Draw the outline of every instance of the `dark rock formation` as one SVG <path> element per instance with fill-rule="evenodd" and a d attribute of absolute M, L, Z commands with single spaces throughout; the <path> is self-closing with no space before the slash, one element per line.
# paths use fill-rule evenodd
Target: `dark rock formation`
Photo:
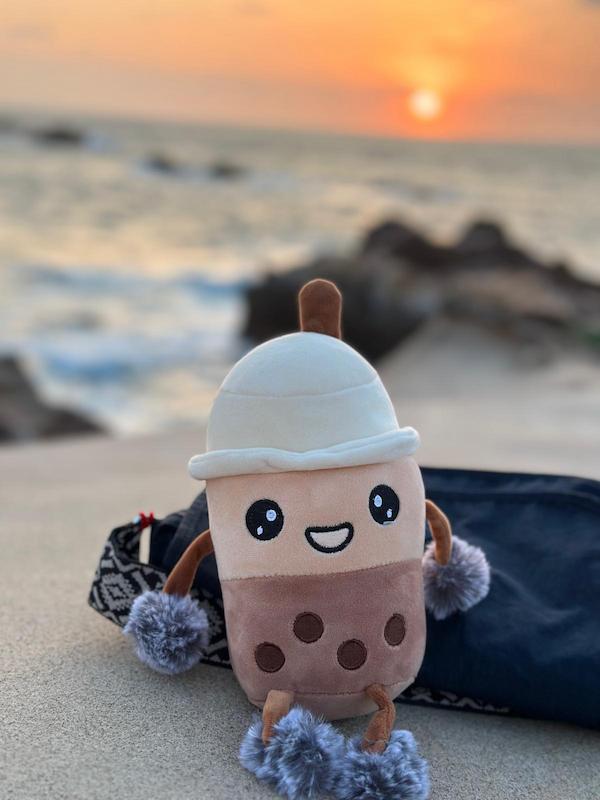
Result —
<path fill-rule="evenodd" d="M 246 171 L 242 166 L 226 160 L 217 160 L 208 166 L 208 173 L 210 178 L 221 180 L 234 180 L 243 177 Z"/>
<path fill-rule="evenodd" d="M 492 221 L 484 220 L 479 220 L 471 224 L 464 232 L 462 236 L 458 241 L 455 248 L 457 254 L 466 258 L 486 256 L 495 253 L 505 253 L 509 245 L 504 231 L 498 224 Z"/>
<path fill-rule="evenodd" d="M 542 266 L 534 257 L 511 242 L 504 231 L 497 223 L 487 220 L 478 220 L 467 227 L 454 246 L 445 247 L 432 243 L 421 233 L 398 221 L 387 221 L 368 232 L 362 245 L 363 256 L 384 256 L 394 260 L 405 260 L 422 268 L 475 267 L 479 269 L 501 263 L 505 267 Z"/>
<path fill-rule="evenodd" d="M 245 169 L 241 166 L 229 161 L 219 160 L 202 167 L 182 164 L 166 153 L 157 152 L 151 154 L 143 160 L 143 166 L 152 171 L 166 176 L 177 177 L 203 178 L 207 177 L 212 180 L 221 180 L 225 181 L 236 180 L 245 175 Z"/>
<path fill-rule="evenodd" d="M 100 426 L 80 413 L 69 409 L 45 404 L 38 396 L 17 360 L 9 356 L 0 357 L 0 442 L 18 441 L 41 438 L 51 438 L 70 435 L 95 434 L 104 432 Z"/>
<path fill-rule="evenodd" d="M 158 152 L 149 155 L 144 161 L 143 163 L 146 168 L 158 173 L 169 175 L 178 175 L 181 171 L 180 165 L 171 156 Z"/>
<path fill-rule="evenodd" d="M 31 131 L 31 135 L 34 141 L 41 145 L 57 147 L 72 148 L 79 147 L 85 144 L 87 138 L 86 133 L 77 129 L 64 126 L 53 126 L 42 128 Z"/>
<path fill-rule="evenodd" d="M 369 359 L 375 360 L 383 355 L 418 326 L 424 317 L 424 311 L 415 304 L 405 303 L 394 292 L 390 291 L 384 275 L 378 281 L 360 269 L 358 264 L 341 259 L 321 258 L 301 268 L 280 274 L 267 276 L 262 284 L 248 287 L 246 294 L 248 305 L 244 334 L 255 341 L 263 341 L 273 336 L 298 330 L 297 292 L 304 283 L 314 277 L 323 277 L 334 281 L 343 293 L 344 298 L 342 328 L 345 340 L 351 343 Z"/>
<path fill-rule="evenodd" d="M 453 260 L 458 263 L 470 264 L 476 267 L 501 264 L 505 267 L 547 267 L 533 256 L 510 241 L 505 232 L 497 223 L 487 220 L 478 220 L 468 226 L 451 251 Z"/>
<path fill-rule="evenodd" d="M 387 221 L 369 232 L 355 254 L 334 258 L 320 258 L 290 271 L 266 276 L 261 283 L 247 290 L 247 317 L 243 333 L 257 342 L 298 329 L 296 294 L 302 283 L 315 277 L 324 277 L 335 281 L 344 293 L 343 327 L 345 339 L 371 360 L 375 360 L 397 345 L 423 322 L 438 313 L 476 322 L 517 338 L 560 336 L 564 341 L 593 344 L 600 339 L 600 287 L 582 279 L 566 266 L 545 264 L 512 242 L 503 229 L 493 221 L 481 220 L 470 225 L 454 245 L 444 247 L 431 242 L 421 233 L 398 221 Z"/>
<path fill-rule="evenodd" d="M 398 221 L 387 221 L 377 226 L 367 233 L 362 246 L 362 253 L 366 256 L 374 255 L 381 256 L 386 256 L 393 259 L 406 259 L 412 262 L 433 268 L 444 265 L 450 260 L 452 253 L 448 248 L 441 247 L 431 243 L 419 232 Z"/>

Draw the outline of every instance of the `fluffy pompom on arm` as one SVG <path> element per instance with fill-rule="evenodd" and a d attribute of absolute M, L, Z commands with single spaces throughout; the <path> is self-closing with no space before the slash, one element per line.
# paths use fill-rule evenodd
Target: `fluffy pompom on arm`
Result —
<path fill-rule="evenodd" d="M 423 571 L 425 606 L 436 620 L 442 620 L 457 612 L 465 612 L 485 598 L 489 592 L 490 582 L 490 566 L 482 550 L 451 534 L 450 525 L 446 517 L 437 506 L 428 500 L 426 502 L 427 518 L 434 540 L 426 549 L 423 559 Z"/>
<path fill-rule="evenodd" d="M 139 659 L 154 670 L 166 674 L 176 674 L 188 670 L 200 660 L 209 642 L 209 623 L 205 612 L 188 594 L 198 567 L 203 558 L 214 550 L 208 529 L 198 536 L 188 547 L 170 574 L 163 591 L 148 591 L 136 598 L 132 606 L 124 632 L 133 642 Z"/>

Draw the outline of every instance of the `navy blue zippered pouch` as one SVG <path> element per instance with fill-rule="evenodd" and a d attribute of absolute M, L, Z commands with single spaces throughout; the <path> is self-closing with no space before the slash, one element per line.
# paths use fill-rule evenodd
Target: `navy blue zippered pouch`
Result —
<path fill-rule="evenodd" d="M 571 477 L 427 468 L 423 472 L 427 495 L 448 514 L 456 535 L 484 549 L 492 569 L 491 591 L 485 600 L 467 612 L 438 622 L 429 616 L 426 654 L 416 682 L 400 697 L 400 701 L 567 721 L 600 729 L 600 482 Z M 91 606 L 120 626 L 126 622 L 132 600 L 143 591 L 160 587 L 190 541 L 209 525 L 204 492 L 195 499 L 189 509 L 152 522 L 149 564 L 139 563 L 139 538 L 146 521 L 143 517 L 113 530 L 105 546 L 89 596 Z M 229 667 L 220 588 L 214 555 L 204 560 L 195 579 L 194 594 L 210 616 L 211 640 L 205 661 Z"/>
<path fill-rule="evenodd" d="M 448 469 L 424 469 L 427 495 L 443 508 L 451 520 L 455 534 L 484 549 L 493 571 L 489 596 L 465 615 L 456 615 L 438 623 L 429 618 L 426 655 L 416 683 L 464 696 L 482 698 L 494 707 L 527 716 L 568 721 L 600 728 L 600 483 L 580 478 Z"/>

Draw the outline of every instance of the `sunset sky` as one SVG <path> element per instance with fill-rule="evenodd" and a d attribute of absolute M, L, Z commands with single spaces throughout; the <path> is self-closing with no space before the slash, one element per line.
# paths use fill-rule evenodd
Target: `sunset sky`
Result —
<path fill-rule="evenodd" d="M 320 3 L 293 0 L 2 0 L 0 11 L 0 105 L 236 123 L 441 138 L 600 141 L 600 0 L 324 0 Z"/>

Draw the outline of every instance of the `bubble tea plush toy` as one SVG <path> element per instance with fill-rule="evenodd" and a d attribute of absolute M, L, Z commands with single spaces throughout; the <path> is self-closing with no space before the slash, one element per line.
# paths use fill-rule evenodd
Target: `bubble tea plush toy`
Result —
<path fill-rule="evenodd" d="M 473 605 L 487 593 L 489 571 L 482 552 L 452 537 L 448 519 L 434 503 L 425 499 L 422 478 L 413 456 L 420 441 L 414 428 L 399 427 L 392 403 L 376 371 L 340 338 L 341 296 L 333 283 L 318 279 L 305 285 L 299 295 L 301 331 L 259 345 L 234 366 L 219 390 L 209 420 L 206 453 L 191 458 L 190 475 L 205 481 L 211 529 L 199 535 L 182 556 L 161 592 L 148 592 L 135 600 L 126 631 L 135 641 L 139 657 L 154 668 L 174 674 L 199 660 L 208 635 L 205 613 L 188 596 L 199 562 L 214 548 L 223 595 L 229 651 L 234 672 L 251 703 L 262 709 L 262 717 L 248 730 L 240 751 L 241 763 L 288 798 L 328 794 L 340 798 L 419 798 L 428 796 L 427 768 L 409 731 L 394 730 L 394 698 L 413 682 L 423 659 L 426 638 L 425 601 L 438 619 Z M 373 713 L 364 735 L 348 742 L 326 721 Z M 425 522 L 434 537 L 424 556 Z"/>

